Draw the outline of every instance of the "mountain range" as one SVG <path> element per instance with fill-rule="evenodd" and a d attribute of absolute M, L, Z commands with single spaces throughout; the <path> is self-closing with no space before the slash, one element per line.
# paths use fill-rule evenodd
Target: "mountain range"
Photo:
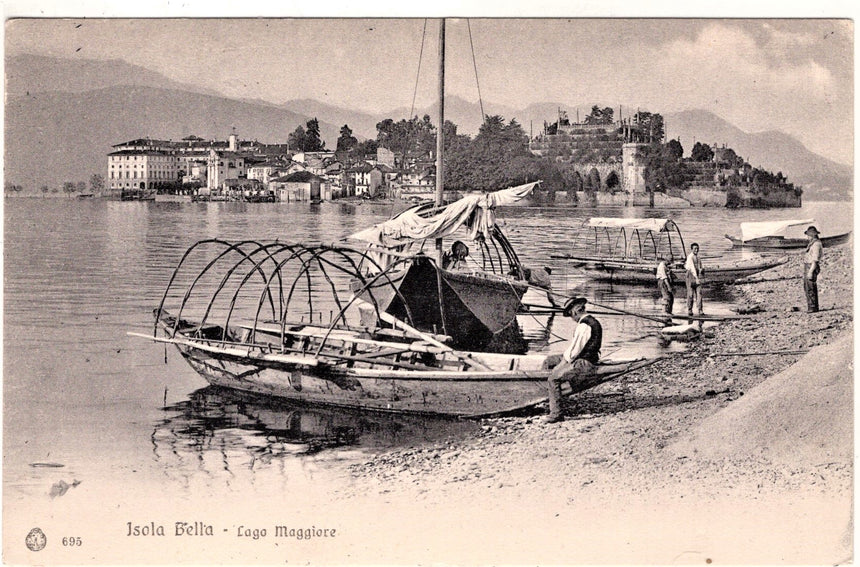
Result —
<path fill-rule="evenodd" d="M 234 130 L 241 139 L 254 139 L 269 143 L 285 143 L 290 132 L 314 117 L 319 118 L 321 134 L 328 147 L 334 148 L 341 126 L 347 123 L 358 138 L 376 138 L 376 124 L 389 117 L 397 121 L 408 118 L 411 109 L 404 107 L 376 115 L 308 99 L 293 100 L 280 104 L 257 100 L 228 98 L 216 92 L 172 80 L 156 72 L 121 61 L 72 60 L 21 54 L 6 59 L 5 180 L 23 185 L 26 191 L 37 191 L 43 184 L 53 188 L 67 181 L 88 180 L 93 173 L 105 174 L 106 156 L 115 144 L 141 137 L 177 140 L 192 134 L 208 139 L 225 139 Z M 784 174 L 794 183 L 803 187 L 808 200 L 839 200 L 852 199 L 853 169 L 811 152 L 796 139 L 780 131 L 747 133 L 705 109 L 663 114 L 670 136 L 680 139 L 688 156 L 694 142 L 726 144 L 753 165 Z M 567 111 L 571 120 L 589 113 L 592 103 L 575 106 L 553 102 L 537 103 L 518 110 L 486 101 L 483 113 L 516 119 L 527 132 L 538 134 L 545 122 L 555 122 L 559 108 Z M 458 124 L 458 133 L 475 135 L 482 121 L 481 105 L 450 95 L 446 99 L 446 119 Z M 412 115 L 436 115 L 435 105 L 413 110 Z"/>

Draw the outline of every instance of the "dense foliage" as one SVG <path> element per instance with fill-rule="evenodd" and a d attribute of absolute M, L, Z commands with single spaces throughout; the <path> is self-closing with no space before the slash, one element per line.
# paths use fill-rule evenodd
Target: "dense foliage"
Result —
<path fill-rule="evenodd" d="M 640 137 L 639 141 L 651 143 L 662 143 L 665 137 L 665 131 L 664 120 L 661 114 L 657 113 L 652 113 L 644 111 L 639 111 L 634 116 L 634 121 L 639 124 Z"/>
<path fill-rule="evenodd" d="M 691 160 L 697 162 L 708 162 L 713 160 L 714 154 L 713 150 L 709 145 L 696 142 L 691 151 Z"/>
<path fill-rule="evenodd" d="M 306 123 L 306 127 L 298 126 L 295 131 L 288 136 L 288 144 L 289 148 L 304 152 L 312 152 L 325 150 L 325 144 L 320 135 L 319 123 L 316 117 Z"/>
<path fill-rule="evenodd" d="M 519 123 L 514 118 L 507 123 L 501 115 L 487 116 L 475 138 L 456 134 L 456 126 L 446 122 L 445 183 L 447 188 L 458 190 L 472 190 L 489 191 L 537 180 L 543 180 L 542 190 L 547 191 L 561 189 L 564 184 L 563 176 L 553 163 L 539 158 L 528 150 L 528 137 Z"/>
<path fill-rule="evenodd" d="M 649 192 L 665 192 L 669 188 L 682 186 L 684 182 L 684 172 L 681 160 L 683 153 L 683 148 L 678 140 L 671 140 L 665 144 L 652 144 L 643 149 L 644 154 L 645 168 L 643 174 L 646 183 L 646 187 Z"/>
<path fill-rule="evenodd" d="M 614 110 L 610 107 L 606 107 L 602 109 L 597 105 L 594 105 L 589 115 L 585 117 L 585 124 L 612 124 L 614 121 Z"/>
<path fill-rule="evenodd" d="M 379 146 L 387 148 L 398 154 L 411 158 L 417 158 L 429 155 L 435 152 L 436 138 L 436 130 L 430 119 L 429 115 L 425 115 L 421 120 L 416 116 L 407 121 L 403 119 L 396 123 L 390 118 L 377 123 L 377 136 L 376 141 Z"/>

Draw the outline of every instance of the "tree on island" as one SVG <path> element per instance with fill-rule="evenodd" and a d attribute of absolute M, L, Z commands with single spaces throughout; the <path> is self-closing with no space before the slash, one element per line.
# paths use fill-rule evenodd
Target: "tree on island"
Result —
<path fill-rule="evenodd" d="M 376 140 L 379 146 L 387 148 L 396 153 L 400 153 L 407 162 L 409 158 L 425 159 L 435 152 L 436 136 L 436 129 L 430 119 L 429 115 L 425 115 L 421 120 L 416 116 L 408 121 L 402 120 L 395 122 L 390 118 L 377 123 L 377 136 Z"/>
<path fill-rule="evenodd" d="M 340 136 L 337 140 L 336 147 L 336 152 L 349 152 L 357 146 L 358 142 L 357 138 L 353 134 L 352 129 L 345 123 L 340 130 Z"/>
<path fill-rule="evenodd" d="M 539 179 L 548 172 L 545 164 L 528 150 L 528 137 L 519 123 L 514 118 L 507 123 L 502 116 L 488 115 L 480 128 L 477 136 L 469 142 L 468 137 L 454 136 L 453 141 L 445 144 L 452 149 L 446 153 L 446 187 L 454 189 L 490 191 Z M 561 175 L 553 176 L 557 183 L 563 183 Z"/>
<path fill-rule="evenodd" d="M 597 105 L 593 105 L 591 112 L 585 119 L 585 124 L 612 124 L 614 121 L 614 110 L 610 107 L 606 107 L 602 109 Z"/>
<path fill-rule="evenodd" d="M 661 114 L 644 111 L 638 111 L 634 116 L 634 121 L 639 125 L 642 141 L 650 143 L 662 143 L 665 137 L 665 131 L 664 120 Z"/>
<path fill-rule="evenodd" d="M 316 117 L 306 123 L 306 147 L 305 151 L 313 152 L 325 150 L 325 143 L 322 141 L 320 133 L 319 122 Z"/>
<path fill-rule="evenodd" d="M 93 174 L 90 178 L 90 191 L 94 194 L 100 194 L 104 189 L 104 177 L 99 174 Z"/>
<path fill-rule="evenodd" d="M 306 123 L 306 127 L 298 126 L 288 137 L 288 148 L 295 149 L 301 152 L 313 152 L 325 150 L 325 143 L 321 140 L 318 119 L 314 118 Z"/>
<path fill-rule="evenodd" d="M 369 139 L 358 143 L 349 154 L 355 157 L 356 161 L 363 161 L 366 156 L 373 155 L 377 153 L 379 146 L 378 142 L 375 140 Z"/>
<path fill-rule="evenodd" d="M 684 150 L 679 140 L 675 139 L 667 141 L 664 153 L 666 156 L 676 160 L 681 160 L 683 157 Z"/>
<path fill-rule="evenodd" d="M 695 162 L 708 162 L 712 161 L 714 157 L 714 153 L 712 149 L 709 145 L 696 142 L 691 151 L 691 159 Z"/>
<path fill-rule="evenodd" d="M 684 182 L 683 166 L 679 157 L 683 155 L 683 148 L 678 140 L 672 140 L 665 144 L 652 144 L 643 149 L 645 167 L 642 174 L 646 184 L 646 189 L 649 193 L 658 192 L 666 193 L 669 188 L 682 186 Z"/>

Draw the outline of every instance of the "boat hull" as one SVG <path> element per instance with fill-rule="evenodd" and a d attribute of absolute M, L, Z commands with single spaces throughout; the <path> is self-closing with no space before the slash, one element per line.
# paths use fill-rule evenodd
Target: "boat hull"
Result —
<path fill-rule="evenodd" d="M 732 243 L 733 247 L 738 247 L 764 249 L 777 249 L 781 250 L 796 249 L 805 249 L 809 241 L 804 238 L 787 238 L 779 236 L 773 236 L 758 238 L 744 242 L 740 239 L 729 235 L 725 235 Z M 825 237 L 820 237 L 823 247 L 828 247 L 840 245 L 845 243 L 849 240 L 851 232 Z"/>
<path fill-rule="evenodd" d="M 243 361 L 229 360 L 189 347 L 182 346 L 178 349 L 191 367 L 212 385 L 305 403 L 371 411 L 472 418 L 502 415 L 529 408 L 546 401 L 548 369 L 475 372 L 392 371 L 388 373 L 374 372 L 375 376 L 363 376 L 359 371 L 322 369 L 264 367 Z M 576 390 L 582 391 L 653 362 L 640 361 L 626 364 L 611 364 L 600 366 L 593 380 Z M 563 395 L 573 395 L 573 390 L 566 383 L 562 390 Z"/>
<path fill-rule="evenodd" d="M 648 263 L 628 263 L 617 261 L 599 261 L 583 259 L 572 259 L 577 267 L 585 271 L 588 277 L 595 280 L 613 283 L 656 285 L 655 274 L 655 265 Z M 785 258 L 771 261 L 748 264 L 741 264 L 733 266 L 718 266 L 705 268 L 704 280 L 706 284 L 717 285 L 731 284 L 737 280 L 766 270 L 785 263 Z M 671 268 L 675 286 L 685 286 L 685 268 L 676 266 Z"/>
<path fill-rule="evenodd" d="M 546 398 L 545 379 L 513 380 L 424 380 L 412 378 L 387 378 L 344 376 L 321 376 L 298 368 L 291 371 L 287 369 L 262 368 L 254 365 L 222 360 L 192 349 L 182 353 L 193 369 L 211 384 L 311 404 L 399 413 L 409 413 L 463 417 L 474 417 L 501 413 L 536 404 Z"/>

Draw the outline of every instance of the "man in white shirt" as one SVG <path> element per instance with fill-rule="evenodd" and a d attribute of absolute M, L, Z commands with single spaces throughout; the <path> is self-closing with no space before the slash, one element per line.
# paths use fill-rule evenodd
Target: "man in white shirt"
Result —
<path fill-rule="evenodd" d="M 657 284 L 662 297 L 665 313 L 671 314 L 673 310 L 674 300 L 674 295 L 672 287 L 672 276 L 671 269 L 667 267 L 666 258 L 660 258 L 656 271 Z"/>
<path fill-rule="evenodd" d="M 820 272 L 820 263 L 823 256 L 823 246 L 819 236 L 819 232 L 815 226 L 810 226 L 805 232 L 808 238 L 808 242 L 804 258 L 804 263 L 803 284 L 808 306 L 807 313 L 814 313 L 819 311 L 817 280 L 818 275 Z"/>
<path fill-rule="evenodd" d="M 695 304 L 699 315 L 703 315 L 701 288 L 702 279 L 704 275 L 704 270 L 701 261 L 698 256 L 699 246 L 697 243 L 692 243 L 690 247 L 691 253 L 686 257 L 685 268 L 685 279 L 687 296 L 686 298 L 688 315 L 693 316 L 693 305 Z"/>
<path fill-rule="evenodd" d="M 555 423 L 563 420 L 561 385 L 565 382 L 569 382 L 573 392 L 581 391 L 599 382 L 594 381 L 596 366 L 599 361 L 602 338 L 602 327 L 596 319 L 585 312 L 586 298 L 569 298 L 563 309 L 563 316 L 573 317 L 577 324 L 570 344 L 563 354 L 561 362 L 553 370 L 548 378 L 549 402 L 549 413 L 544 419 L 544 423 Z"/>

